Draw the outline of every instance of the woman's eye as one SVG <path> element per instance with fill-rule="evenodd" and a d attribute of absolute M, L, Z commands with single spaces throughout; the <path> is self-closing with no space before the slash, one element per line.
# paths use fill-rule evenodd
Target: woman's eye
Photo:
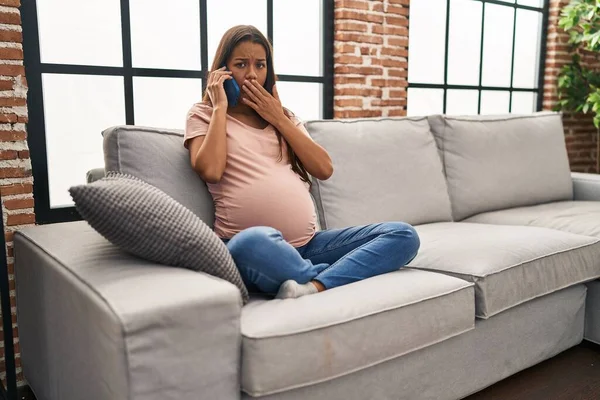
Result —
<path fill-rule="evenodd" d="M 246 64 L 244 63 L 239 63 L 235 65 L 237 66 L 235 67 L 241 68 L 245 68 Z"/>
<path fill-rule="evenodd" d="M 264 68 L 267 66 L 263 63 L 259 63 L 258 65 L 257 63 L 257 68 Z"/>

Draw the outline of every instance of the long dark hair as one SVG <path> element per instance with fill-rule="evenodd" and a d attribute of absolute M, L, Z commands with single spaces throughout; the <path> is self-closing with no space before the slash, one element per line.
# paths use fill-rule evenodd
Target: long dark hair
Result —
<path fill-rule="evenodd" d="M 272 96 L 273 92 L 273 87 L 277 79 L 274 69 L 273 62 L 273 50 L 271 45 L 267 38 L 256 28 L 250 25 L 239 25 L 231 28 L 223 35 L 216 52 L 212 66 L 211 71 L 214 71 L 222 67 L 229 59 L 234 49 L 239 43 L 247 41 L 262 45 L 265 49 L 266 55 L 267 75 L 264 87 Z M 280 160 L 282 160 L 282 142 L 285 141 L 289 160 L 293 171 L 300 176 L 301 180 L 312 185 L 309 175 L 302 163 L 280 132 L 276 131 L 280 149 Z M 208 94 L 206 91 L 203 97 L 203 102 L 212 105 Z M 292 113 L 288 110 L 284 108 L 284 112 L 287 117 L 291 117 Z"/>

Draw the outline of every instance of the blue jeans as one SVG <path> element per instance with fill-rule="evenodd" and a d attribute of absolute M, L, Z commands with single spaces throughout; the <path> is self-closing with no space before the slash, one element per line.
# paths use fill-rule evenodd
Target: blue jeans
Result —
<path fill-rule="evenodd" d="M 273 228 L 261 226 L 248 228 L 240 232 L 225 242 L 249 291 L 275 294 L 283 282 L 290 279 L 302 284 L 315 279 L 329 289 L 378 275 L 394 271 L 409 263 L 417 254 L 420 244 L 419 238 L 413 227 L 403 222 L 386 222 L 382 223 L 346 228 L 318 231 L 308 243 L 303 246 L 296 248 L 285 241 L 281 233 Z"/>

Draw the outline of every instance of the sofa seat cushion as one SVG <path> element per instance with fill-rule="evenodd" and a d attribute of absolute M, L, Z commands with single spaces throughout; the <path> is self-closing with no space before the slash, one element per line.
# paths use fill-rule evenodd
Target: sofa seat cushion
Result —
<path fill-rule="evenodd" d="M 551 229 L 532 227 L 493 225 L 460 222 L 427 224 L 415 227 L 422 241 L 418 256 L 409 264 L 410 268 L 439 272 L 470 281 L 475 283 L 476 305 L 476 316 L 485 319 L 530 300 L 578 283 L 592 280 L 600 276 L 600 239 Z"/>
<path fill-rule="evenodd" d="M 253 299 L 242 310 L 241 324 L 242 336 L 242 390 L 252 396 L 262 396 L 322 382 L 371 366 L 447 339 L 474 328 L 474 289 L 472 283 L 441 274 L 404 269 L 308 296 L 287 300 Z"/>
<path fill-rule="evenodd" d="M 550 228 L 572 233 L 597 237 L 600 238 L 600 201 L 563 201 L 531 206 L 514 208 L 503 210 L 482 213 L 465 220 L 465 222 L 483 223 L 490 224 L 532 226 Z"/>

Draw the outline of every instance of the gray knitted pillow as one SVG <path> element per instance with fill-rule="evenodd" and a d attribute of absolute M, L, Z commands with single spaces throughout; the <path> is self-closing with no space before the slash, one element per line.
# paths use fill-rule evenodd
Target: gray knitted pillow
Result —
<path fill-rule="evenodd" d="M 81 216 L 96 230 L 109 241 L 122 249 L 139 257 L 158 263 L 201 271 L 228 281 L 240 288 L 243 304 L 248 302 L 248 293 L 237 268 L 226 246 L 202 220 L 185 207 L 157 188 L 133 176 L 109 171 L 106 177 L 90 184 L 71 187 L 69 191 Z"/>

